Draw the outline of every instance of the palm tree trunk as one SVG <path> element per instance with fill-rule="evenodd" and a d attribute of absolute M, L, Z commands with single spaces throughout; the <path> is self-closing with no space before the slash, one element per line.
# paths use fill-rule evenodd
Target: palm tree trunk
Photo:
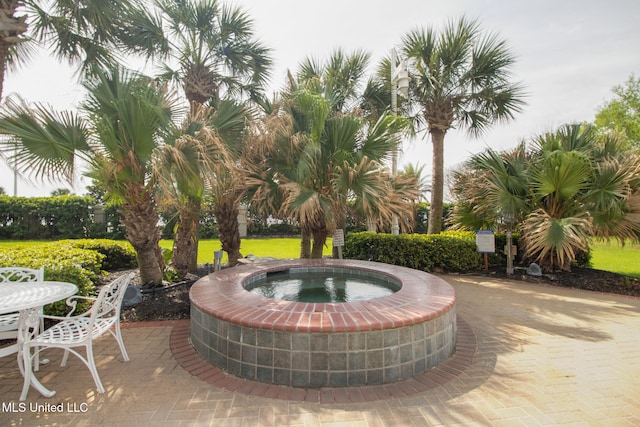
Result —
<path fill-rule="evenodd" d="M 123 217 L 122 221 L 126 228 L 126 237 L 136 251 L 141 283 L 143 287 L 153 286 L 161 283 L 163 278 L 161 252 L 158 244 L 161 234 L 158 225 L 159 220 L 158 215 L 150 195 L 147 194 L 136 201 L 127 201 L 123 207 L 121 212 Z"/>
<path fill-rule="evenodd" d="M 301 235 L 301 244 L 300 259 L 307 259 L 311 258 L 311 232 L 304 228 L 302 228 Z"/>
<path fill-rule="evenodd" d="M 311 259 L 318 259 L 322 258 L 323 254 L 324 245 L 325 245 L 328 234 L 326 228 L 321 230 L 315 231 L 313 233 L 313 244 L 311 254 Z"/>
<path fill-rule="evenodd" d="M 444 140 L 445 132 L 437 128 L 430 129 L 433 146 L 432 184 L 431 195 L 431 201 L 427 234 L 439 234 L 442 229 L 443 205 L 444 169 Z"/>
<path fill-rule="evenodd" d="M 219 237 L 222 244 L 222 249 L 228 254 L 228 265 L 231 267 L 237 265 L 239 260 L 242 256 L 240 252 L 240 239 L 238 219 L 239 210 L 237 204 L 232 201 L 224 200 L 215 205 L 214 212 L 218 225 Z"/>
<path fill-rule="evenodd" d="M 173 258 L 173 264 L 180 277 L 184 278 L 188 272 L 195 273 L 197 269 L 198 247 L 198 238 L 200 222 L 201 202 L 200 198 L 188 198 L 185 208 L 181 210 L 179 223 L 175 239 L 175 248 Z"/>

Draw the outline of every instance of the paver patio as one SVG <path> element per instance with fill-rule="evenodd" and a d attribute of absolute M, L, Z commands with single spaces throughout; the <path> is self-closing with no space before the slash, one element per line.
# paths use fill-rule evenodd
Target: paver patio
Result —
<path fill-rule="evenodd" d="M 72 355 L 66 368 L 59 367 L 62 352 L 48 351 L 42 354 L 52 360 L 37 373 L 43 384 L 58 392 L 48 400 L 31 390 L 23 408 L 17 401 L 23 383 L 14 356 L 0 359 L 0 425 L 147 425 L 276 426 L 295 425 L 318 426 L 491 425 L 573 425 L 640 426 L 640 299 L 471 276 L 443 276 L 458 292 L 458 314 L 471 336 L 464 336 L 459 362 L 439 384 L 422 381 L 429 386 L 418 390 L 399 386 L 378 390 L 374 400 L 355 403 L 311 403 L 308 395 L 285 395 L 267 399 L 267 387 L 232 379 L 226 382 L 188 353 L 188 348 L 181 344 L 188 326 L 187 321 L 130 324 L 122 331 L 131 362 L 122 362 L 115 340 L 107 336 L 96 342 L 96 362 L 107 393 L 98 395 L 88 369 Z M 345 400 L 349 390 L 323 389 L 316 392 L 316 401 Z"/>

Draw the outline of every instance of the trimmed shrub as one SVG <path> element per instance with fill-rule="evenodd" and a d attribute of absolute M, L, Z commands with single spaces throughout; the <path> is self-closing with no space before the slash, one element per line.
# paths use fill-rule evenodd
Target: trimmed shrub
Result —
<path fill-rule="evenodd" d="M 48 239 L 82 237 L 86 236 L 92 223 L 90 214 L 93 201 L 91 197 L 69 196 L 28 198 L 24 197 L 13 197 L 2 195 L 0 199 L 0 238 L 13 239 Z"/>
<path fill-rule="evenodd" d="M 77 240 L 67 240 L 59 242 L 61 244 L 68 244 L 78 248 L 97 251 L 105 256 L 100 269 L 110 272 L 123 269 L 128 269 L 137 267 L 137 260 L 135 251 L 129 242 L 123 241 L 118 241 L 106 239 L 81 239 Z"/>
<path fill-rule="evenodd" d="M 438 269 L 451 272 L 460 272 L 475 271 L 484 269 L 484 255 L 477 252 L 474 232 L 463 232 L 447 231 L 437 235 L 407 234 L 395 236 L 388 234 L 379 234 L 367 232 L 353 233 L 348 233 L 345 239 L 345 247 L 343 253 L 346 258 L 376 261 L 413 268 L 426 271 L 433 271 Z M 488 263 L 490 267 L 506 267 L 507 261 L 505 250 L 506 242 L 506 235 L 498 232 L 495 236 L 496 253 L 488 254 Z M 591 252 L 578 252 L 575 264 L 584 267 L 590 266 Z M 531 261 L 522 258 L 522 250 L 517 248 L 514 265 L 528 265 Z M 520 236 L 517 232 L 512 234 L 512 244 L 518 248 Z"/>
<path fill-rule="evenodd" d="M 96 251 L 74 247 L 68 243 L 53 242 L 37 246 L 7 249 L 0 249 L 0 267 L 19 266 L 33 268 L 44 268 L 45 280 L 70 282 L 75 284 L 78 288 L 78 296 L 93 296 L 95 292 L 95 283 L 101 275 L 101 267 L 105 256 Z M 45 314 L 64 316 L 70 309 L 63 300 L 45 307 Z M 90 303 L 79 303 L 76 311 L 81 312 L 89 308 Z"/>
<path fill-rule="evenodd" d="M 344 253 L 345 258 L 375 261 L 427 271 L 441 270 L 453 272 L 460 272 L 481 269 L 483 264 L 482 254 L 478 253 L 475 242 L 475 234 L 471 232 L 445 232 L 437 235 L 407 234 L 396 235 L 361 232 L 346 235 Z"/>

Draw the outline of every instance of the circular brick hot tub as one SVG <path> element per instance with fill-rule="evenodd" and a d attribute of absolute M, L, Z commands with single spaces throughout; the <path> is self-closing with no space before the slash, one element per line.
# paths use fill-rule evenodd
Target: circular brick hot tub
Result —
<path fill-rule="evenodd" d="M 191 341 L 197 352 L 209 362 L 235 376 L 266 383 L 298 387 L 357 386 L 388 383 L 406 379 L 430 369 L 448 358 L 455 349 L 456 335 L 455 290 L 443 280 L 424 272 L 385 264 L 363 261 L 324 259 L 320 260 L 286 260 L 229 268 L 199 279 L 191 288 Z M 402 287 L 391 295 L 360 302 L 328 303 L 291 302 L 267 298 L 246 291 L 243 284 L 265 277 L 268 273 L 288 271 L 296 273 L 347 270 L 354 275 L 384 277 Z"/>

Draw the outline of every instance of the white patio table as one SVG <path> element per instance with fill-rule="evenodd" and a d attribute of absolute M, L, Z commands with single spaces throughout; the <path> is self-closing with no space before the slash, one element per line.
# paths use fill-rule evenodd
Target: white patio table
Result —
<path fill-rule="evenodd" d="M 38 315 L 42 306 L 70 297 L 78 291 L 77 286 L 71 283 L 52 281 L 43 281 L 41 282 L 10 282 L 0 283 L 0 314 L 9 313 L 18 311 L 20 313 L 18 339 L 18 363 L 21 373 L 26 380 L 24 369 L 33 370 L 31 363 L 25 366 L 23 358 L 23 344 L 32 338 L 31 332 L 39 323 Z M 29 375 L 31 379 L 31 385 L 35 388 L 45 397 L 51 397 L 56 393 L 44 387 L 34 375 Z M 27 393 L 23 393 L 20 400 L 25 400 Z M 22 390 L 28 390 L 26 383 Z"/>

